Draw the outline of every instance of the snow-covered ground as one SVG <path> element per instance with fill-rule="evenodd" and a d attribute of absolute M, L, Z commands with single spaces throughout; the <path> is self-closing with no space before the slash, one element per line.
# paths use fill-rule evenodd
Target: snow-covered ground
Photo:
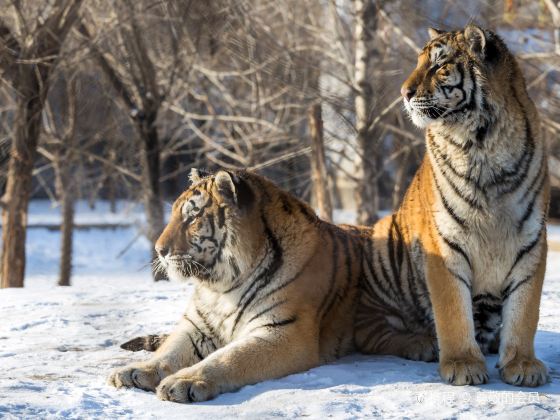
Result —
<path fill-rule="evenodd" d="M 141 223 L 145 218 L 142 205 L 134 202 L 122 200 L 117 200 L 115 203 L 114 213 L 110 211 L 111 207 L 109 202 L 101 200 L 95 202 L 93 208 L 84 200 L 77 200 L 75 207 L 75 219 L 74 221 L 76 225 L 109 225 L 113 224 L 122 225 L 129 225 Z M 32 200 L 29 207 L 28 225 L 33 226 L 57 226 L 61 223 L 60 207 L 53 204 L 50 200 L 42 199 Z"/>
<path fill-rule="evenodd" d="M 143 239 L 135 240 L 135 227 L 121 229 L 76 231 L 75 284 L 68 288 L 55 287 L 59 234 L 45 229 L 31 229 L 28 238 L 28 268 L 25 289 L 0 289 L 0 418 L 206 418 L 249 418 L 258 419 L 278 417 L 345 418 L 478 418 L 489 415 L 504 419 L 521 418 L 558 418 L 560 414 L 560 252 L 550 251 L 537 339 L 537 352 L 550 368 L 552 382 L 538 389 L 516 388 L 502 383 L 495 368 L 496 357 L 487 357 L 491 383 L 476 387 L 452 387 L 441 383 L 436 364 L 409 361 L 393 357 L 350 356 L 331 364 L 298 374 L 245 387 L 238 392 L 221 395 L 213 401 L 191 405 L 183 405 L 159 401 L 154 394 L 138 390 L 117 390 L 106 385 L 105 378 L 112 368 L 147 357 L 146 353 L 132 353 L 121 350 L 119 344 L 136 335 L 169 331 L 184 309 L 192 288 L 190 284 L 152 283 L 146 265 L 150 253 L 148 243 Z M 560 244 L 560 227 L 554 225 L 548 230 L 551 243 Z M 133 243 L 124 255 L 116 256 Z"/>

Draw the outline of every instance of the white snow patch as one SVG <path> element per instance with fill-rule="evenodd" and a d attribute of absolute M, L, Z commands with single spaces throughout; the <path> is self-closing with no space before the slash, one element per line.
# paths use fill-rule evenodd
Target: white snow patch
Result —
<path fill-rule="evenodd" d="M 0 289 L 0 418 L 192 418 L 219 419 L 240 418 L 259 419 L 275 417 L 300 418 L 407 418 L 425 417 L 470 419 L 492 416 L 501 419 L 559 417 L 560 411 L 560 252 L 550 252 L 536 343 L 537 354 L 550 368 L 552 382 L 537 389 L 511 387 L 501 382 L 495 367 L 497 356 L 487 357 L 490 376 L 490 384 L 474 387 L 453 387 L 442 383 L 437 372 L 437 364 L 408 361 L 400 358 L 354 355 L 309 371 L 245 387 L 237 392 L 220 395 L 213 401 L 190 405 L 158 401 L 154 394 L 138 390 L 117 390 L 105 384 L 106 376 L 112 368 L 149 357 L 146 352 L 132 353 L 119 349 L 119 344 L 138 335 L 170 331 L 184 310 L 192 289 L 191 284 L 153 283 L 145 267 L 151 255 L 147 241 L 139 240 L 120 259 L 115 256 L 137 235 L 133 228 L 125 229 L 76 231 L 76 269 L 72 287 L 56 287 L 59 233 L 42 229 L 31 229 L 28 238 L 28 268 L 25 289 Z M 560 236 L 560 230 L 553 226 L 550 237 Z"/>

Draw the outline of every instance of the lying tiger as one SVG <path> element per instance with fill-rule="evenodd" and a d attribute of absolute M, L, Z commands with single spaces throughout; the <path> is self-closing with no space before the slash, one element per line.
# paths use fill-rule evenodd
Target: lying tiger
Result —
<path fill-rule="evenodd" d="M 220 171 L 213 175 L 203 176 L 195 169 L 191 174 L 192 186 L 174 202 L 170 221 L 156 244 L 159 262 L 171 278 L 181 280 L 196 278 L 196 287 L 187 311 L 174 331 L 164 340 L 153 336 L 152 348 L 158 348 L 151 359 L 115 370 L 109 377 L 109 383 L 117 387 L 135 387 L 156 392 L 160 399 L 181 402 L 205 401 L 221 393 L 235 390 L 245 385 L 306 370 L 349 353 L 354 349 L 353 328 L 356 295 L 361 268 L 362 249 L 360 232 L 352 228 L 337 227 L 318 219 L 312 209 L 259 175 L 243 171 L 228 172 Z"/>

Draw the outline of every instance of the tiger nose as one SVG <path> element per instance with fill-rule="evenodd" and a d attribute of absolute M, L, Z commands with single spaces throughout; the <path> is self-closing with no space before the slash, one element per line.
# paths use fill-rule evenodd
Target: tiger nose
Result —
<path fill-rule="evenodd" d="M 406 99 L 408 102 L 413 97 L 416 92 L 416 90 L 411 88 L 407 86 L 402 86 L 401 90 L 400 90 L 402 97 Z"/>
<path fill-rule="evenodd" d="M 155 247 L 156 251 L 161 258 L 164 258 L 169 252 L 169 248 L 164 246 L 157 246 Z"/>

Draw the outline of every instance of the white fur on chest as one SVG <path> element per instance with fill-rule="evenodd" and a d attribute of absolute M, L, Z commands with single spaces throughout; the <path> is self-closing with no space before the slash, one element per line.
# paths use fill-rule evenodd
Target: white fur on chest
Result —
<path fill-rule="evenodd" d="M 516 278 L 520 278 L 530 271 L 536 263 L 534 257 L 529 255 L 522 267 L 514 266 L 520 251 L 538 236 L 542 226 L 544 204 L 542 193 L 537 194 L 533 211 L 526 215 L 531 197 L 527 190 L 539 172 L 544 151 L 543 147 L 537 144 L 525 178 L 512 192 L 503 195 L 498 188 L 491 185 L 499 170 L 511 170 L 523 155 L 524 151 L 518 148 L 514 140 L 509 144 L 490 137 L 484 147 L 473 146 L 469 151 L 460 150 L 456 144 L 465 144 L 452 132 L 448 136 L 455 144 L 448 143 L 441 135 L 435 137 L 436 148 L 429 151 L 437 185 L 447 201 L 447 209 L 435 187 L 436 205 L 435 219 L 439 232 L 460 247 L 469 259 L 446 246 L 442 240 L 442 248 L 448 266 L 471 284 L 473 295 L 488 293 L 499 296 L 506 285 Z M 471 178 L 461 177 L 467 173 Z M 447 164 L 441 157 L 447 157 Z"/>

